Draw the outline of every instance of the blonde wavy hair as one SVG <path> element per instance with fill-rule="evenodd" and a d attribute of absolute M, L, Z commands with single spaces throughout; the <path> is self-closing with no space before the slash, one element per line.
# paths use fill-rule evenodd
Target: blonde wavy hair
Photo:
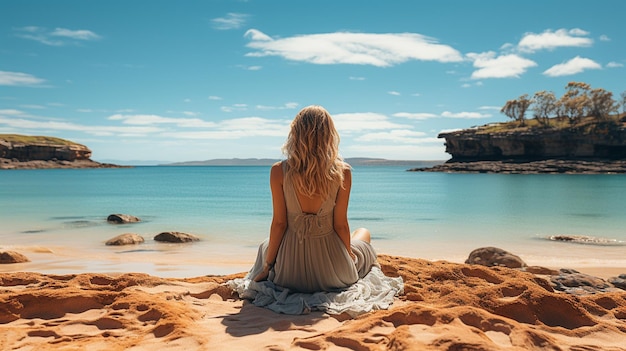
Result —
<path fill-rule="evenodd" d="M 330 114 L 321 106 L 312 105 L 304 108 L 298 113 L 292 122 L 290 132 L 282 150 L 286 157 L 287 168 L 285 177 L 291 179 L 296 189 L 302 194 L 310 197 L 319 196 L 325 199 L 329 196 L 332 186 L 337 183 L 343 186 L 344 170 L 349 167 L 339 154 L 339 146 L 340 138 Z"/>

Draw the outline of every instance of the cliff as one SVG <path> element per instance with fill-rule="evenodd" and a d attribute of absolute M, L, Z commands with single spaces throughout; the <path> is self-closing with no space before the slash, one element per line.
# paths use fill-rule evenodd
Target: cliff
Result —
<path fill-rule="evenodd" d="M 446 152 L 452 155 L 452 161 L 479 161 L 512 159 L 535 160 L 558 159 L 626 159 L 626 133 L 625 122 L 621 122 L 621 125 L 616 126 L 608 123 L 600 123 L 561 129 L 553 128 L 531 128 L 518 130 L 490 132 L 488 128 L 477 128 L 439 134 L 438 138 L 445 138 Z"/>
<path fill-rule="evenodd" d="M 45 136 L 29 136 L 13 134 L 0 134 L 0 169 L 49 168 L 105 168 L 120 167 L 115 165 L 99 163 L 90 159 L 92 152 L 89 148 L 84 145 L 58 138 Z"/>
<path fill-rule="evenodd" d="M 432 171 L 499 173 L 626 173 L 626 116 L 608 121 L 598 121 L 592 118 L 582 119 L 573 125 L 566 119 L 553 119 L 552 126 L 544 126 L 528 121 L 524 127 L 515 122 L 493 124 L 452 132 L 442 133 L 437 137 L 445 139 L 446 152 L 453 156 L 445 164 L 428 169 L 412 169 Z"/>

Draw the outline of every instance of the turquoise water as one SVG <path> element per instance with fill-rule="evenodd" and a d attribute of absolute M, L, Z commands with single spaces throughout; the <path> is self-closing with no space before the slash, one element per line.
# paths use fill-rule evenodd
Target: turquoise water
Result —
<path fill-rule="evenodd" d="M 18 250 L 32 259 L 31 263 L 0 267 L 0 271 L 29 270 L 59 273 L 83 271 L 141 271 L 163 275 L 185 275 L 234 273 L 247 269 L 254 258 L 257 244 L 266 237 L 271 217 L 271 201 L 269 189 L 269 167 L 208 166 L 204 167 L 139 167 L 124 169 L 13 170 L 0 172 L 0 250 Z M 626 175 L 526 175 L 460 174 L 405 172 L 406 166 L 363 166 L 354 168 L 349 216 L 352 229 L 363 226 L 372 230 L 375 248 L 380 253 L 462 262 L 472 249 L 483 246 L 497 246 L 522 256 L 529 264 L 626 267 L 626 247 L 618 242 L 626 240 L 626 217 L 623 212 L 626 196 Z M 618 245 L 586 245 L 547 241 L 545 237 L 560 234 L 584 235 L 615 239 Z M 162 231 L 179 231 L 195 234 L 203 240 L 197 243 L 180 245 L 155 243 L 151 238 Z M 107 247 L 103 242 L 123 232 L 133 232 L 146 237 L 146 244 L 129 247 Z M 106 217 L 113 213 L 124 213 L 141 217 L 141 223 L 120 226 L 106 223 Z"/>

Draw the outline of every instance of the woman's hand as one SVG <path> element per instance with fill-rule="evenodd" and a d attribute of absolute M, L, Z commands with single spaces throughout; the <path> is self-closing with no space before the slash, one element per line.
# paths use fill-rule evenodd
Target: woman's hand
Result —
<path fill-rule="evenodd" d="M 254 279 L 255 282 L 257 282 L 265 280 L 268 278 L 270 271 L 273 265 L 268 264 L 266 263 L 262 272 L 259 273 Z"/>

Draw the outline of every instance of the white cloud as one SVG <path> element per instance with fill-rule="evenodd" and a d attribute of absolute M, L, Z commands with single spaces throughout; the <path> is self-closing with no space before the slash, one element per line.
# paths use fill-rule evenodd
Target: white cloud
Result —
<path fill-rule="evenodd" d="M 225 17 L 215 18 L 211 20 L 212 24 L 213 24 L 213 28 L 220 30 L 228 30 L 241 28 L 245 24 L 247 19 L 250 15 L 238 13 L 228 13 Z"/>
<path fill-rule="evenodd" d="M 256 117 L 246 117 L 221 121 L 212 128 L 207 130 L 179 131 L 160 133 L 159 135 L 172 138 L 187 139 L 199 139 L 203 140 L 214 139 L 238 139 L 248 137 L 262 136 L 267 137 L 284 137 L 288 134 L 290 122 L 289 120 L 273 120 Z"/>
<path fill-rule="evenodd" d="M 370 112 L 366 112 L 364 113 L 346 113 L 334 114 L 332 115 L 335 125 L 339 132 L 346 132 L 346 133 L 363 131 L 368 130 L 403 129 L 412 127 L 411 126 L 390 122 L 386 115 Z"/>
<path fill-rule="evenodd" d="M 592 60 L 587 58 L 582 58 L 578 56 L 564 63 L 555 65 L 543 72 L 544 75 L 551 77 L 555 77 L 573 75 L 591 69 L 600 69 L 603 67 L 601 65 Z"/>
<path fill-rule="evenodd" d="M 495 106 L 481 106 L 477 109 L 482 110 L 491 110 L 500 111 L 501 109 L 501 107 Z"/>
<path fill-rule="evenodd" d="M 69 38 L 77 40 L 95 40 L 100 39 L 100 36 L 93 32 L 89 30 L 71 30 L 63 28 L 57 28 L 48 35 L 53 36 L 57 36 Z"/>
<path fill-rule="evenodd" d="M 269 56 L 279 56 L 289 60 L 306 62 L 316 64 L 350 64 L 369 65 L 384 67 L 395 65 L 411 60 L 450 62 L 458 62 L 463 60 L 462 55 L 452 47 L 438 43 L 435 39 L 414 33 L 382 34 L 342 32 L 302 35 L 284 38 L 274 39 L 255 29 L 250 29 L 244 35 L 251 40 L 247 46 L 258 51 L 246 54 L 246 56 L 258 57 Z"/>
<path fill-rule="evenodd" d="M 14 29 L 16 37 L 37 41 L 43 44 L 51 46 L 62 46 L 71 43 L 76 43 L 79 41 L 86 41 L 97 40 L 101 38 L 101 36 L 89 30 L 79 29 L 81 30 L 72 30 L 64 28 L 56 28 L 51 31 L 43 27 L 32 26 L 23 27 Z"/>
<path fill-rule="evenodd" d="M 18 72 L 0 71 L 0 85 L 11 86 L 34 86 L 39 85 L 45 81 L 44 79 L 38 78 L 30 74 Z"/>
<path fill-rule="evenodd" d="M 419 143 L 430 142 L 430 139 L 424 138 L 426 135 L 426 133 L 404 129 L 397 129 L 389 131 L 383 132 L 367 133 L 354 139 L 357 141 L 362 142 L 379 142 L 381 141 L 408 144 L 415 144 Z"/>
<path fill-rule="evenodd" d="M 391 116 L 396 117 L 398 117 L 416 120 L 423 120 L 437 117 L 437 115 L 436 114 L 428 113 L 415 113 L 401 112 L 397 112 L 399 113 L 395 113 Z"/>
<path fill-rule="evenodd" d="M 211 95 L 213 96 L 209 96 L 208 99 L 211 100 L 222 100 L 222 97 Z"/>
<path fill-rule="evenodd" d="M 501 55 L 496 57 L 496 53 L 492 51 L 488 52 L 482 53 L 479 54 L 473 53 L 466 54 L 473 61 L 473 65 L 478 69 L 473 72 L 471 76 L 472 79 L 501 78 L 518 78 L 521 74 L 525 73 L 528 68 L 536 66 L 538 65 L 533 61 L 514 54 Z"/>
<path fill-rule="evenodd" d="M 396 91 L 389 91 L 388 94 L 390 95 L 399 96 L 402 94 Z"/>
<path fill-rule="evenodd" d="M 449 118 L 470 119 L 483 118 L 487 118 L 491 117 L 491 114 L 484 114 L 476 112 L 463 112 L 453 113 L 448 111 L 444 111 L 441 115 L 443 117 Z"/>
<path fill-rule="evenodd" d="M 292 109 L 296 109 L 299 105 L 298 103 L 294 102 L 288 102 L 281 106 L 274 106 L 260 105 L 256 105 L 255 108 L 259 110 L 279 110 Z"/>
<path fill-rule="evenodd" d="M 196 118 L 176 118 L 164 117 L 156 115 L 144 115 L 140 114 L 136 115 L 130 115 L 117 114 L 107 117 L 108 120 L 115 120 L 122 121 L 123 124 L 136 125 L 147 125 L 170 124 L 180 127 L 187 128 L 215 127 L 213 126 L 217 125 L 213 122 L 209 122 Z"/>
<path fill-rule="evenodd" d="M 602 35 L 598 38 L 602 41 L 611 41 L 611 39 L 606 35 Z"/>
<path fill-rule="evenodd" d="M 608 63 L 607 63 L 606 67 L 609 68 L 615 68 L 621 67 L 625 66 L 621 63 L 615 62 L 610 62 Z"/>
<path fill-rule="evenodd" d="M 576 28 L 571 30 L 561 29 L 555 31 L 547 30 L 540 34 L 530 33 L 526 33 L 518 44 L 518 49 L 523 52 L 533 52 L 544 49 L 551 50 L 560 47 L 587 47 L 594 43 L 592 39 L 587 37 L 589 33 L 581 29 Z"/>
<path fill-rule="evenodd" d="M 366 79 L 367 78 L 361 77 L 356 77 L 352 76 L 348 78 L 351 80 L 353 80 L 362 81 Z"/>
<path fill-rule="evenodd" d="M 220 109 L 224 112 L 242 111 L 246 111 L 248 108 L 247 104 L 234 104 L 230 106 L 222 106 Z"/>
<path fill-rule="evenodd" d="M 82 125 L 63 121 L 51 121 L 53 120 L 44 121 L 29 119 L 25 117 L 11 117 L 7 118 L 3 117 L 0 111 L 0 125 L 4 125 L 11 128 L 15 128 L 21 130 L 27 129 L 30 130 L 36 130 L 48 132 L 51 131 L 69 131 L 82 132 L 93 135 L 110 135 L 123 133 L 142 134 L 155 133 L 161 130 L 161 129 L 149 126 L 145 127 L 127 126 L 105 126 L 101 125 L 91 126 Z"/>

